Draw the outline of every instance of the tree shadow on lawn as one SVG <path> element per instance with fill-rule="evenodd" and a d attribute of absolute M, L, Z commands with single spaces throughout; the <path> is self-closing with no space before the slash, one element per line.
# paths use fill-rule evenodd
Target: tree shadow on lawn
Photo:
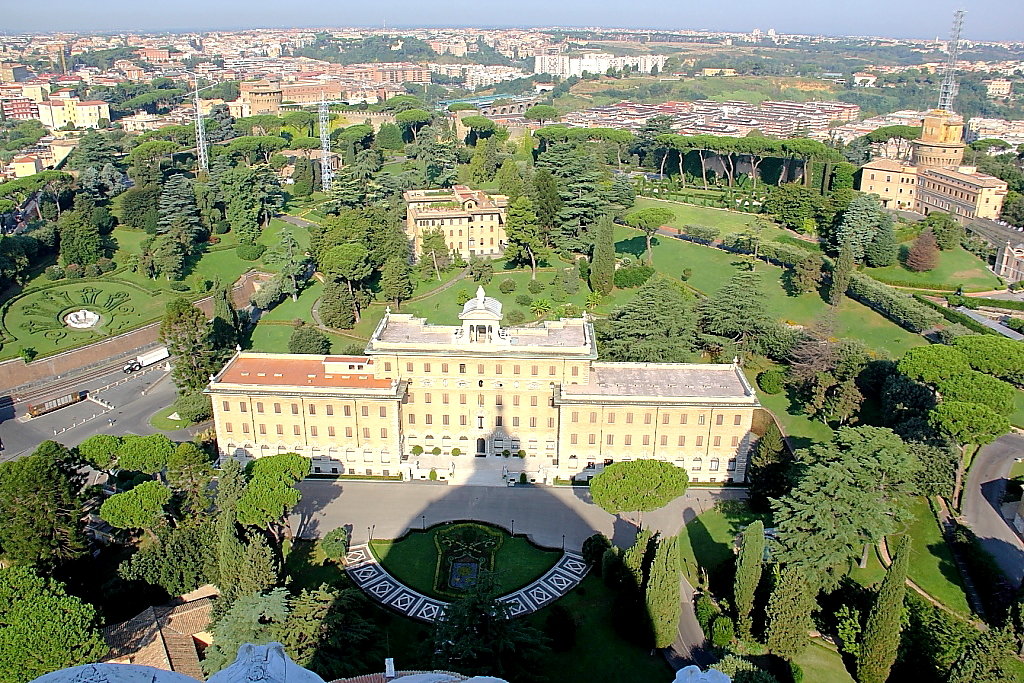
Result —
<path fill-rule="evenodd" d="M 637 258 L 645 257 L 646 253 L 646 238 L 642 235 L 637 236 L 621 240 L 615 243 L 615 249 L 616 253 L 622 253 L 631 255 Z M 652 248 L 658 245 L 659 241 L 657 237 L 652 237 Z"/>

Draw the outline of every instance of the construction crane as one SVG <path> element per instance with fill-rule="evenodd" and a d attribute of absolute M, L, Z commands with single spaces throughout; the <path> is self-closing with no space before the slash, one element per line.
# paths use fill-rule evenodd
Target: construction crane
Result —
<path fill-rule="evenodd" d="M 938 104 L 938 109 L 952 113 L 954 101 L 958 91 L 958 85 L 956 79 L 956 64 L 959 54 L 961 33 L 963 27 L 965 10 L 955 10 L 949 42 L 947 46 L 947 58 L 944 68 L 943 79 L 940 89 Z"/>
<path fill-rule="evenodd" d="M 319 119 L 319 133 L 321 144 L 321 157 L 320 161 L 321 169 L 321 185 L 324 192 L 330 192 L 332 187 L 333 175 L 333 170 L 331 164 L 331 158 L 332 154 L 330 145 L 329 124 L 329 109 L 327 101 L 322 93 L 321 100 L 318 107 Z"/>

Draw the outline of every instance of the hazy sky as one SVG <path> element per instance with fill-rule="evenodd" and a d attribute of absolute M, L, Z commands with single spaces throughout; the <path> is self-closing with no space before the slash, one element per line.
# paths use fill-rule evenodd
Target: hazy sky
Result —
<path fill-rule="evenodd" d="M 65 30 L 166 30 L 296 26 L 381 26 L 385 21 L 389 27 L 432 26 L 554 26 L 660 27 L 742 31 L 773 28 L 780 32 L 840 35 L 872 35 L 923 38 L 948 35 L 953 9 L 968 9 L 964 37 L 980 40 L 1024 40 L 1024 0 L 657 0 L 516 0 L 501 2 L 482 0 L 408 0 L 312 2 L 283 2 L 279 0 L 174 0 L 167 2 L 144 0 L 103 0 L 97 3 L 74 0 L 37 0 L 33 2 L 0 1 L 0 30 L 7 32 Z"/>

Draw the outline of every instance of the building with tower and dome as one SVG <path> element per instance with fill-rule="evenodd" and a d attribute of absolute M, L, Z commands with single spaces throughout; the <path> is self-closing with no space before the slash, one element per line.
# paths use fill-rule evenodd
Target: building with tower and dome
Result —
<path fill-rule="evenodd" d="M 545 483 L 589 479 L 613 462 L 649 458 L 662 460 L 686 469 L 692 481 L 725 483 L 746 481 L 747 457 L 754 437 L 751 430 L 758 399 L 737 364 L 627 363 L 599 362 L 592 321 L 586 316 L 513 327 L 502 326 L 502 304 L 481 289 L 463 306 L 458 325 L 435 325 L 413 315 L 386 312 L 361 356 L 238 353 L 211 379 L 206 392 L 212 399 L 219 454 L 244 460 L 291 451 L 311 458 L 313 474 L 445 480 L 451 483 L 498 484 L 513 481 Z"/>

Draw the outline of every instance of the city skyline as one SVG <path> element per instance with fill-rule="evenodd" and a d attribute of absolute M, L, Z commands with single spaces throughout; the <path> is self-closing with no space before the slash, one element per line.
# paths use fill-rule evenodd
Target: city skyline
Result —
<path fill-rule="evenodd" d="M 570 2 L 556 7 L 529 0 L 510 6 L 489 8 L 485 17 L 463 1 L 430 10 L 403 0 L 388 5 L 386 11 L 378 7 L 356 7 L 343 11 L 315 7 L 301 15 L 266 2 L 244 3 L 232 0 L 214 6 L 189 0 L 178 3 L 173 13 L 122 0 L 112 0 L 101 15 L 92 8 L 61 0 L 52 0 L 39 5 L 11 7 L 5 13 L 6 32 L 78 31 L 101 32 L 134 31 L 163 31 L 174 32 L 278 28 L 350 27 L 410 29 L 452 27 L 502 28 L 571 27 L 642 28 L 673 30 L 701 30 L 742 33 L 773 28 L 780 33 L 840 36 L 876 36 L 923 39 L 947 36 L 952 10 L 959 8 L 968 10 L 968 39 L 982 41 L 1019 41 L 1024 22 L 1024 7 L 1013 0 L 951 3 L 941 6 L 921 0 L 896 6 L 876 0 L 861 3 L 855 16 L 845 15 L 843 9 L 792 2 L 765 4 L 747 0 L 715 6 L 666 8 L 648 0 L 631 6 L 627 12 L 618 7 Z M 477 17 L 479 21 L 466 21 L 467 16 Z"/>

